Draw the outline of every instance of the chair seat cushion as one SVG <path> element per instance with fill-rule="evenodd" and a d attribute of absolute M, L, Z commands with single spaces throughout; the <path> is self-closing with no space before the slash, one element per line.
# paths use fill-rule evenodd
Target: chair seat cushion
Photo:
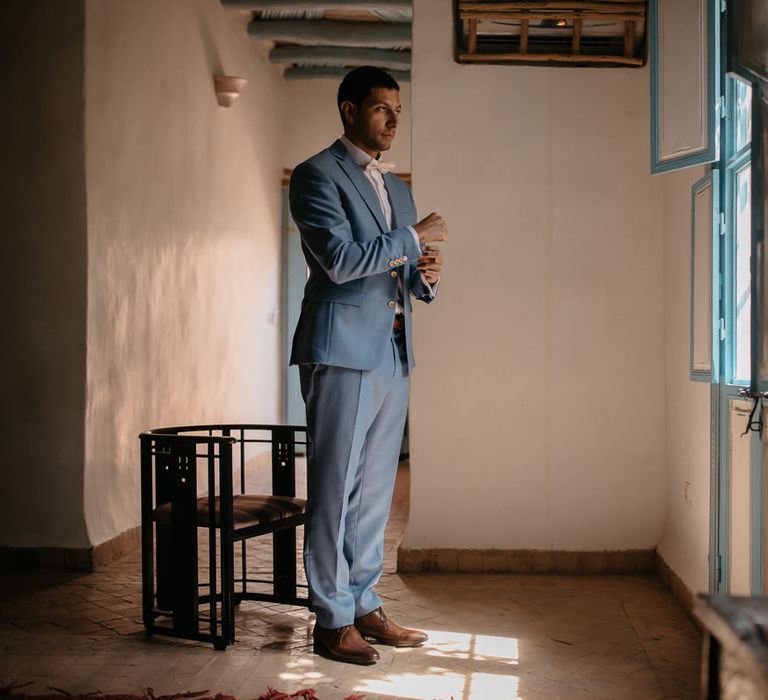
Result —
<path fill-rule="evenodd" d="M 266 495 L 256 495 L 245 494 L 233 496 L 233 516 L 235 529 L 263 525 L 305 513 L 306 500 L 301 498 Z M 197 498 L 197 526 L 202 527 L 209 527 L 209 513 L 208 496 Z M 156 522 L 166 524 L 171 522 L 171 504 L 167 503 L 153 510 L 153 518 Z M 215 497 L 215 514 L 216 526 L 220 527 L 220 498 Z"/>

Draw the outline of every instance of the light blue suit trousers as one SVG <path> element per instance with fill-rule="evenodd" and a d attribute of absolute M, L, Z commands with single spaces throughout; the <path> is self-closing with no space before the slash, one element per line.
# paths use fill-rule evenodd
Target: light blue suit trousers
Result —
<path fill-rule="evenodd" d="M 304 561 L 310 592 L 311 606 L 321 627 L 338 628 L 379 607 L 382 602 L 373 589 L 382 572 L 384 534 L 392 497 L 408 402 L 409 382 L 404 338 L 392 336 L 381 364 L 372 370 L 358 370 L 319 364 L 300 365 L 301 386 L 306 406 L 310 443 L 308 481 L 308 521 L 305 533 Z"/>

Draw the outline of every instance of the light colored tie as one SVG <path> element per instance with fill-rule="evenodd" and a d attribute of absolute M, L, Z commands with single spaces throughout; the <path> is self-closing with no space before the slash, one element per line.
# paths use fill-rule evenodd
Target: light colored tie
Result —
<path fill-rule="evenodd" d="M 394 163 L 390 162 L 382 161 L 375 159 L 371 159 L 364 167 L 365 172 L 369 172 L 373 171 L 375 172 L 379 172 L 383 174 L 393 171 L 396 167 Z"/>

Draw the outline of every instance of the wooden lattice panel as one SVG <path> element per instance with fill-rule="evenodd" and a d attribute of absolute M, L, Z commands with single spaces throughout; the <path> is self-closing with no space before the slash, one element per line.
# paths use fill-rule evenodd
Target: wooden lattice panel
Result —
<path fill-rule="evenodd" d="M 462 63 L 503 63 L 580 66 L 642 66 L 645 60 L 647 0 L 457 0 L 457 60 Z"/>

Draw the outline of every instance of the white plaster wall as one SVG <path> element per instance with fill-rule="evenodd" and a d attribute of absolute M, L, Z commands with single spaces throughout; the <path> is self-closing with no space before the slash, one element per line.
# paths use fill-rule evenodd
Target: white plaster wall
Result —
<path fill-rule="evenodd" d="M 691 234 L 691 185 L 704 174 L 704 168 L 691 168 L 681 171 L 660 175 L 663 189 L 665 335 L 665 359 L 667 435 L 667 492 L 666 519 L 658 550 L 668 564 L 692 591 L 708 591 L 709 511 L 710 483 L 710 388 L 708 384 L 690 381 L 690 256 Z M 686 482 L 690 483 L 686 502 Z"/>
<path fill-rule="evenodd" d="M 4 106 L 0 113 L 0 259 L 4 263 L 0 283 L 0 310 L 3 320 L 3 337 L 0 346 L 0 397 L 0 492 L 4 497 L 0 512 L 0 547 L 87 547 L 88 540 L 83 513 L 83 485 L 86 306 L 86 196 L 83 125 L 83 54 L 84 10 L 82 1 L 41 0 L 34 3 L 18 1 L 2 3 L 0 26 L 0 90 Z"/>
<path fill-rule="evenodd" d="M 217 0 L 92 0 L 87 3 L 86 82 L 86 128 L 88 208 L 88 303 L 85 513 L 91 543 L 98 544 L 139 522 L 139 431 L 164 425 L 227 421 L 270 422 L 279 418 L 279 288 L 282 79 L 266 59 L 267 46 L 247 39 L 248 14 L 223 8 Z M 212 76 L 219 72 L 249 79 L 241 97 L 228 110 L 217 106 Z"/>
<path fill-rule="evenodd" d="M 507 548 L 585 550 L 652 548 L 657 544 L 663 524 L 666 486 L 665 465 L 662 185 L 648 174 L 648 69 L 578 69 L 500 66 L 461 66 L 452 61 L 453 18 L 450 4 L 435 0 L 415 0 L 413 91 L 413 187 L 421 215 L 435 209 L 447 217 L 450 233 L 439 301 L 417 310 L 415 338 L 418 367 L 413 378 L 411 412 L 412 508 L 404 548 Z"/>
<path fill-rule="evenodd" d="M 328 146 L 343 133 L 337 106 L 337 95 L 340 79 L 315 79 L 307 80 L 285 81 L 285 101 L 283 163 L 285 168 L 292 168 Z M 400 86 L 400 98 L 403 109 L 401 122 L 393 146 L 383 158 L 396 164 L 396 172 L 405 173 L 411 171 L 411 119 L 410 104 L 411 88 L 409 83 L 402 82 Z"/>

